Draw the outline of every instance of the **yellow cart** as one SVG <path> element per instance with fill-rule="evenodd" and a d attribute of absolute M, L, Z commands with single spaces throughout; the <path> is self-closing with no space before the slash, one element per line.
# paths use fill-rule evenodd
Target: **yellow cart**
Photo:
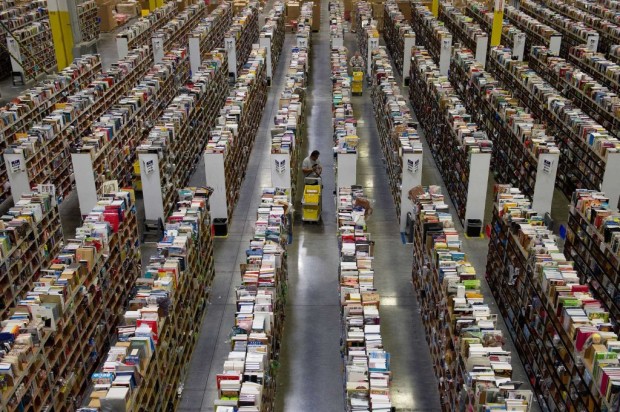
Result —
<path fill-rule="evenodd" d="M 322 183 L 320 178 L 306 178 L 305 181 L 304 192 L 302 200 L 302 222 L 319 222 L 321 218 L 322 204 L 321 200 L 322 194 Z"/>
<path fill-rule="evenodd" d="M 352 74 L 353 74 L 351 88 L 352 94 L 357 95 L 362 95 L 363 89 L 363 83 L 364 73 L 358 68 L 354 68 Z"/>

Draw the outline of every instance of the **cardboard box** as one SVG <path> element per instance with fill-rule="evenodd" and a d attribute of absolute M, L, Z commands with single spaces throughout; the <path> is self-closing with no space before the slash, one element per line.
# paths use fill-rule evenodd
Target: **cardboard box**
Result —
<path fill-rule="evenodd" d="M 347 12 L 351 12 L 353 9 L 353 0 L 344 0 L 344 11 Z"/>
<path fill-rule="evenodd" d="M 113 30 L 117 27 L 117 23 L 114 17 L 115 8 L 115 4 L 112 0 L 112 2 L 99 5 L 98 16 L 100 19 L 100 28 L 102 32 L 109 32 Z"/>
<path fill-rule="evenodd" d="M 116 5 L 116 9 L 117 13 L 119 13 L 124 14 L 128 16 L 128 18 L 132 18 L 138 15 L 140 7 L 138 3 L 130 2 L 132 3 L 120 3 Z"/>
<path fill-rule="evenodd" d="M 312 29 L 313 31 L 318 32 L 320 28 L 321 16 L 321 5 L 319 0 L 313 2 L 313 12 Z"/>
<path fill-rule="evenodd" d="M 299 3 L 295 2 L 291 2 L 286 4 L 286 12 L 287 20 L 296 20 L 299 18 L 300 14 L 301 5 Z"/>
<path fill-rule="evenodd" d="M 412 18 L 412 9 L 411 2 L 398 2 L 397 4 L 401 12 L 408 21 L 411 22 Z"/>
<path fill-rule="evenodd" d="M 374 19 L 376 19 L 383 18 L 384 12 L 384 5 L 382 4 L 373 3 L 372 6 L 372 14 Z"/>

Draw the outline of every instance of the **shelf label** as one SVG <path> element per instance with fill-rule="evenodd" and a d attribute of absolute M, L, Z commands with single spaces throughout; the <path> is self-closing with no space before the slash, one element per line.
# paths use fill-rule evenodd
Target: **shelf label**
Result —
<path fill-rule="evenodd" d="M 143 162 L 144 164 L 144 169 L 146 174 L 148 175 L 153 173 L 154 171 L 154 161 L 152 160 L 148 160 Z"/>

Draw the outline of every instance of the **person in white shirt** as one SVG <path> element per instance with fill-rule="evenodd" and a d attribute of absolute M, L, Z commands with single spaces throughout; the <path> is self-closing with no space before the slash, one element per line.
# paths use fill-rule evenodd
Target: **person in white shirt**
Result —
<path fill-rule="evenodd" d="M 319 160 L 319 156 L 320 154 L 318 150 L 314 150 L 310 155 L 303 160 L 302 165 L 302 171 L 305 177 L 309 177 L 316 178 L 320 177 L 322 172 L 322 168 L 321 164 Z"/>

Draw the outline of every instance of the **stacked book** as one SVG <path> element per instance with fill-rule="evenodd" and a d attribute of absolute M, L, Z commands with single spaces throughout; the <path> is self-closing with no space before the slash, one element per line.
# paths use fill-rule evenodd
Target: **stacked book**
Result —
<path fill-rule="evenodd" d="M 208 205 L 209 191 L 203 188 L 190 187 L 179 190 L 175 211 L 166 220 L 163 237 L 157 244 L 157 253 L 150 258 L 140 278 L 135 281 L 135 287 L 126 298 L 125 305 L 116 328 L 117 340 L 102 357 L 102 362 L 95 373 L 88 374 L 86 380 L 90 389 L 88 405 L 77 410 L 81 412 L 114 411 L 120 412 L 150 409 L 156 404 L 176 407 L 179 399 L 176 389 L 184 377 L 184 366 L 190 361 L 208 296 L 205 292 L 211 284 L 214 275 L 213 252 Z"/>
<path fill-rule="evenodd" d="M 293 46 L 291 54 L 291 59 L 284 83 L 284 89 L 281 94 L 278 104 L 278 109 L 274 117 L 274 122 L 271 132 L 271 154 L 287 154 L 289 164 L 292 193 L 292 198 L 296 198 L 294 192 L 297 185 L 297 177 L 301 166 L 300 159 L 305 127 L 305 92 L 307 85 L 310 66 L 309 53 L 309 48 Z"/>
<path fill-rule="evenodd" d="M 284 321 L 287 275 L 286 246 L 288 242 L 288 232 L 290 205 L 290 194 L 286 190 L 275 188 L 264 188 L 261 197 L 261 202 L 258 208 L 255 230 L 246 252 L 246 263 L 241 265 L 241 285 L 236 288 L 236 313 L 230 336 L 231 350 L 224 361 L 222 372 L 217 374 L 217 398 L 214 403 L 216 412 L 236 411 L 241 412 L 264 412 L 273 410 L 277 384 L 274 366 L 279 357 L 280 343 Z"/>
<path fill-rule="evenodd" d="M 444 23 L 437 19 L 429 9 L 428 7 L 420 3 L 414 5 L 412 12 L 414 16 L 412 20 L 412 26 L 416 34 L 417 38 L 416 42 L 424 46 L 432 55 L 436 62 L 439 62 L 443 47 L 444 42 L 448 42 L 453 43 L 453 36 Z"/>
<path fill-rule="evenodd" d="M 493 15 L 493 11 L 488 8 L 486 4 L 476 1 L 472 1 L 467 4 L 465 11 L 466 15 L 472 17 L 480 26 L 484 28 L 488 34 L 491 30 L 494 16 Z M 514 43 L 515 39 L 522 36 L 525 37 L 525 33 L 505 18 L 502 23 L 502 32 L 501 43 L 514 49 Z"/>
<path fill-rule="evenodd" d="M 407 74 L 403 72 L 405 64 L 405 60 L 409 55 L 409 51 L 405 50 L 405 38 L 412 38 L 415 45 L 415 34 L 409 22 L 400 10 L 398 3 L 394 0 L 389 0 L 385 2 L 384 19 L 384 33 L 385 43 L 391 57 L 398 71 L 401 75 L 406 76 Z"/>
<path fill-rule="evenodd" d="M 342 43 L 344 38 L 344 6 L 342 1 L 330 1 L 329 6 L 330 18 L 329 16 L 330 32 L 330 44 L 333 49 L 335 46 L 335 42 L 339 42 Z M 336 48 L 338 45 L 336 43 Z"/>
<path fill-rule="evenodd" d="M 451 199 L 457 210 L 459 218 L 464 222 L 469 189 L 471 154 L 476 153 L 491 153 L 493 149 L 493 143 L 468 113 L 464 104 L 446 76 L 442 76 L 429 53 L 423 47 L 414 47 L 411 70 L 410 100 L 424 130 L 434 158 L 446 185 Z"/>
<path fill-rule="evenodd" d="M 42 269 L 48 266 L 51 261 L 57 254 L 62 243 L 63 235 L 56 200 L 52 194 L 41 191 L 29 193 L 24 193 L 6 213 L 0 217 L 0 288 L 2 292 L 3 300 L 0 309 L 0 318 L 4 319 L 11 308 L 15 307 L 25 291 L 32 289 L 32 285 L 38 278 Z"/>
<path fill-rule="evenodd" d="M 607 59 L 603 53 L 592 51 L 584 45 L 580 45 L 570 49 L 569 55 L 569 59 L 590 74 L 594 76 L 611 89 L 616 92 L 620 92 L 620 65 L 613 61 Z"/>
<path fill-rule="evenodd" d="M 512 354 L 503 348 L 505 338 L 497 324 L 497 315 L 491 313 L 490 304 L 481 291 L 481 282 L 472 263 L 468 261 L 462 242 L 440 188 L 436 186 L 413 188 L 410 196 L 415 205 L 414 250 L 412 277 L 419 304 L 442 401 L 442 411 L 454 411 L 477 407 L 486 410 L 528 411 L 531 406 L 531 391 L 518 389 L 512 381 Z"/>
<path fill-rule="evenodd" d="M 364 1 L 359 1 L 357 4 L 356 26 L 357 36 L 357 41 L 358 49 L 364 62 L 368 61 L 370 52 L 369 47 L 369 43 L 370 39 L 377 39 L 377 43 L 378 45 L 379 32 L 376 24 L 376 20 L 373 20 L 372 7 L 371 3 Z"/>
<path fill-rule="evenodd" d="M 508 21 L 513 24 L 527 34 L 525 49 L 527 55 L 529 54 L 531 47 L 538 45 L 543 45 L 547 47 L 551 47 L 551 40 L 554 38 L 561 38 L 560 32 L 535 18 L 512 6 L 506 5 L 504 9 L 504 14 Z"/>
<path fill-rule="evenodd" d="M 596 278 L 584 270 L 580 255 L 576 254 L 577 261 L 568 259 L 570 247 L 562 253 L 553 232 L 544 226 L 544 218 L 532 209 L 530 200 L 518 190 L 508 185 L 497 185 L 496 199 L 487 266 L 487 274 L 494 285 L 492 289 L 530 379 L 542 376 L 557 376 L 544 385 L 535 387 L 540 402 L 550 409 L 574 408 L 586 410 L 613 410 L 620 401 L 620 368 L 617 329 L 618 308 L 609 295 L 610 289 L 599 284 L 601 273 Z M 579 213 L 588 210 L 589 204 L 595 208 L 606 203 L 603 194 L 578 190 L 572 200 Z M 578 396 L 568 399 L 564 394 L 577 388 L 582 388 Z"/>
<path fill-rule="evenodd" d="M 205 143 L 210 128 L 214 126 L 228 90 L 227 81 L 227 53 L 222 49 L 214 49 L 207 57 L 200 68 L 180 90 L 158 119 L 148 135 L 137 148 L 138 153 L 157 153 L 159 157 L 160 177 L 161 181 L 158 188 L 162 193 L 164 216 L 168 216 L 175 206 L 177 190 L 186 185 Z"/>
<path fill-rule="evenodd" d="M 234 39 L 234 46 L 236 50 L 236 72 L 239 73 L 253 52 L 253 44 L 256 43 L 259 37 L 258 8 L 258 3 L 253 1 L 244 6 L 246 7 L 235 15 L 231 26 L 225 35 L 225 39 Z"/>
<path fill-rule="evenodd" d="M 205 153 L 224 153 L 224 170 L 226 178 L 226 190 L 228 213 L 230 219 L 238 198 L 241 186 L 249 158 L 257 133 L 266 97 L 266 50 L 262 48 L 257 48 L 252 50 L 243 68 L 239 73 L 234 87 L 225 99 L 224 106 L 220 111 L 214 126 L 209 132 Z"/>
<path fill-rule="evenodd" d="M 333 133 L 333 137 L 335 150 L 339 153 L 356 153 L 359 140 L 357 133 L 357 121 L 354 116 L 351 100 L 351 78 L 348 73 L 347 54 L 347 49 L 344 47 L 331 50 L 332 95 Z"/>
<path fill-rule="evenodd" d="M 403 155 L 407 153 L 422 153 L 422 143 L 419 135 L 416 130 L 418 125 L 413 119 L 406 100 L 402 93 L 400 88 L 395 79 L 388 55 L 382 46 L 372 51 L 372 61 L 370 74 L 372 83 L 371 90 L 374 111 L 378 129 L 383 156 L 386 160 L 390 188 L 396 209 L 397 216 L 401 216 L 402 191 L 408 188 L 402 188 L 402 175 L 411 166 L 403 162 Z M 421 167 L 421 165 L 411 165 L 412 169 Z"/>
<path fill-rule="evenodd" d="M 480 26 L 474 19 L 461 12 L 458 8 L 448 4 L 441 4 L 440 9 L 440 17 L 446 24 L 452 33 L 456 35 L 456 39 L 472 50 L 476 51 L 477 41 L 480 38 L 488 38 L 487 31 Z"/>
<path fill-rule="evenodd" d="M 511 182 L 521 187 L 528 195 L 533 196 L 538 166 L 538 156 L 542 153 L 560 153 L 554 137 L 548 133 L 546 128 L 535 115 L 521 105 L 520 100 L 488 74 L 477 61 L 470 50 L 457 48 L 453 52 L 450 74 L 450 79 L 462 96 L 468 110 L 474 116 L 474 120 L 487 132 L 493 142 L 493 152 L 492 167 L 499 181 L 504 182 Z M 463 87 L 470 83 L 473 87 Z"/>
<path fill-rule="evenodd" d="M 285 29 L 285 16 L 284 3 L 277 1 L 273 5 L 269 13 L 266 17 L 263 27 L 260 29 L 259 38 L 266 38 L 270 39 L 270 44 L 271 48 L 270 52 L 271 60 L 271 73 L 275 72 L 282 49 L 284 41 Z"/>
<path fill-rule="evenodd" d="M 344 347 L 346 411 L 365 411 L 386 412 L 392 410 L 390 355 L 385 349 L 382 341 L 379 310 L 380 304 L 380 296 L 374 284 L 374 243 L 366 229 L 365 218 L 371 211 L 368 201 L 364 196 L 363 190 L 358 186 L 339 188 L 337 199 L 338 231 L 340 254 L 339 281 Z"/>
<path fill-rule="evenodd" d="M 122 312 L 126 295 L 131 289 L 138 275 L 135 259 L 139 259 L 137 222 L 133 194 L 126 190 L 101 197 L 91 212 L 84 217 L 83 226 L 76 228 L 76 235 L 65 243 L 53 257 L 48 265 L 42 266 L 35 281 L 25 287 L 15 307 L 4 316 L 0 336 L 5 351 L 0 362 L 0 385 L 3 389 L 2 410 L 14 411 L 29 407 L 35 410 L 61 410 L 73 404 L 72 398 L 83 396 L 87 388 L 86 382 L 78 377 L 91 374 L 102 359 L 101 355 L 118 323 L 118 316 Z"/>
<path fill-rule="evenodd" d="M 139 19 L 116 34 L 116 39 L 125 39 L 127 44 L 127 50 L 131 50 L 137 47 L 144 46 L 152 47 L 151 37 L 153 32 L 158 30 L 171 19 L 177 12 L 177 6 L 175 2 L 167 2 L 162 6 L 150 11 L 148 15 Z"/>
<path fill-rule="evenodd" d="M 210 51 L 216 48 L 220 48 L 224 46 L 224 35 L 232 23 L 233 17 L 232 5 L 228 2 L 222 2 L 206 17 L 200 20 L 199 22 L 189 35 L 189 42 L 192 43 L 192 39 L 198 40 L 200 55 L 200 60 L 202 60 L 203 56 Z"/>
<path fill-rule="evenodd" d="M 185 47 L 188 43 L 188 39 L 190 34 L 205 15 L 207 11 L 207 7 L 203 1 L 189 6 L 182 12 L 174 15 L 174 18 L 168 21 L 157 30 L 152 32 L 152 39 L 161 42 L 164 52 L 172 49 L 176 47 Z"/>

